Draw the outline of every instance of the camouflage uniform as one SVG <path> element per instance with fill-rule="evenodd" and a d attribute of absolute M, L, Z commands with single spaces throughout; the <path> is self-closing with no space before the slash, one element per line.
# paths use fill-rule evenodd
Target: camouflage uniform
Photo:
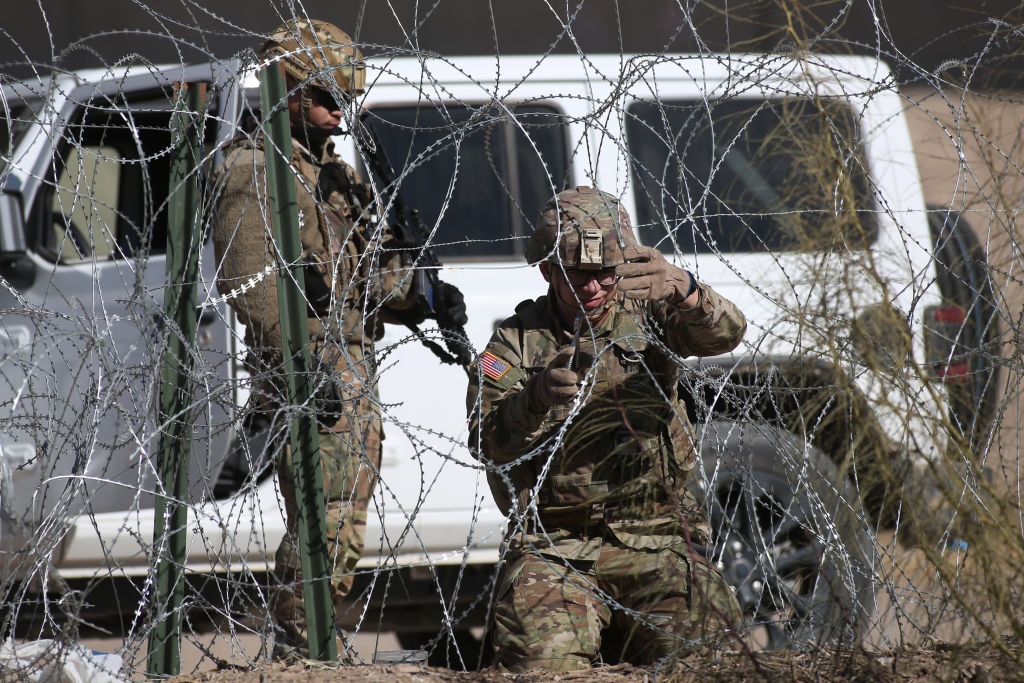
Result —
<path fill-rule="evenodd" d="M 352 168 L 335 156 L 332 142 L 314 143 L 293 137 L 291 164 L 295 174 L 301 246 L 305 266 L 308 324 L 313 352 L 344 386 L 341 417 L 332 424 L 320 424 L 320 459 L 323 475 L 333 595 L 336 611 L 353 584 L 355 566 L 363 550 L 367 510 L 379 470 L 382 437 L 380 410 L 375 396 L 373 342 L 383 335 L 383 322 L 394 322 L 390 312 L 409 309 L 411 279 L 396 253 L 381 248 L 391 238 L 386 226 L 369 224 L 365 213 L 372 194 Z M 287 422 L 285 381 L 282 375 L 281 340 L 276 274 L 266 268 L 274 263 L 272 230 L 267 213 L 264 137 L 239 137 L 226 149 L 224 162 L 214 175 L 218 196 L 213 237 L 219 267 L 218 286 L 246 328 L 247 360 L 254 380 L 251 410 L 270 419 L 278 453 L 278 470 L 290 531 L 277 551 L 275 569 L 280 586 L 274 590 L 271 609 L 285 644 L 302 647 L 306 640 L 300 565 L 297 550 L 296 508 L 291 459 L 281 436 Z M 323 174 L 331 174 L 330 191 L 319 190 Z"/>
<path fill-rule="evenodd" d="M 555 670 L 585 669 L 602 658 L 646 664 L 706 643 L 742 620 L 737 601 L 723 579 L 690 544 L 706 544 L 702 512 L 684 483 L 695 464 L 692 430 L 677 388 L 678 365 L 672 356 L 713 355 L 731 351 L 742 338 L 747 323 L 734 305 L 703 284 L 696 307 L 687 311 L 663 302 L 619 298 L 605 321 L 593 328 L 584 320 L 576 355 L 583 387 L 576 401 L 535 415 L 528 405 L 526 383 L 573 341 L 573 330 L 563 327 L 549 289 L 548 296 L 518 304 L 515 315 L 501 323 L 481 356 L 468 391 L 472 448 L 488 466 L 492 494 L 510 518 L 507 561 L 496 598 L 493 638 L 500 667 L 515 671 L 541 666 Z"/>

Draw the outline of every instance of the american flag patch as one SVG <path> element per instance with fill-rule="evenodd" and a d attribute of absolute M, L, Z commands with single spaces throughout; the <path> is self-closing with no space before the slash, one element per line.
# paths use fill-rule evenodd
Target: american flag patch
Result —
<path fill-rule="evenodd" d="M 505 362 L 490 352 L 484 352 L 480 359 L 480 366 L 484 374 L 494 380 L 499 380 L 510 368 L 509 364 Z"/>

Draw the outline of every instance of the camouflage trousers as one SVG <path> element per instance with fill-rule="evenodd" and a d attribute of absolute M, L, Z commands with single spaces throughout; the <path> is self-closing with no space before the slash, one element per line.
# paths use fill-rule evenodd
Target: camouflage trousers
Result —
<path fill-rule="evenodd" d="M 671 549 L 639 550 L 605 543 L 596 561 L 562 560 L 532 552 L 507 564 L 496 605 L 492 635 L 499 669 L 518 673 L 538 666 L 554 671 L 584 670 L 598 663 L 628 662 L 637 665 L 647 665 L 700 648 L 711 647 L 730 637 L 729 632 L 739 626 L 743 618 L 737 600 L 723 578 L 702 558 L 692 558 Z"/>
<path fill-rule="evenodd" d="M 356 364 L 340 373 L 351 391 L 345 402 L 345 413 L 332 427 L 320 429 L 319 459 L 324 487 L 328 561 L 332 571 L 330 581 L 335 617 L 342 613 L 344 601 L 354 582 L 356 565 L 362 556 L 365 540 L 368 507 L 376 485 L 381 461 L 382 428 L 379 410 L 372 400 L 373 390 L 366 381 L 366 372 Z M 284 446 L 278 460 L 278 473 L 287 516 L 288 530 L 275 555 L 275 585 L 271 592 L 270 610 L 278 631 L 279 642 L 285 646 L 305 651 L 307 639 L 301 564 L 299 553 L 295 487 L 290 448 Z"/>

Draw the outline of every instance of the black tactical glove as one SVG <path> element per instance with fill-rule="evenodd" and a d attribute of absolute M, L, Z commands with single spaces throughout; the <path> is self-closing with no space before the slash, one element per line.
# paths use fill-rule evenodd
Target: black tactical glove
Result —
<path fill-rule="evenodd" d="M 344 413 L 346 384 L 341 375 L 328 363 L 315 354 L 312 358 L 312 387 L 313 399 L 318 421 L 325 427 L 331 427 L 339 420 Z"/>
<path fill-rule="evenodd" d="M 438 325 L 442 328 L 452 329 L 464 326 L 468 320 L 464 296 L 457 287 L 446 282 L 439 281 L 434 293 L 434 306 Z"/>
<path fill-rule="evenodd" d="M 328 283 L 330 279 L 326 265 L 311 255 L 304 257 L 304 271 L 305 295 L 308 306 L 308 316 L 324 317 L 328 314 L 332 300 L 332 289 Z"/>
<path fill-rule="evenodd" d="M 559 352 L 544 370 L 530 379 L 524 390 L 527 394 L 528 407 L 530 411 L 536 414 L 546 413 L 551 407 L 571 402 L 580 389 L 578 374 L 567 367 L 574 351 L 570 348 Z"/>

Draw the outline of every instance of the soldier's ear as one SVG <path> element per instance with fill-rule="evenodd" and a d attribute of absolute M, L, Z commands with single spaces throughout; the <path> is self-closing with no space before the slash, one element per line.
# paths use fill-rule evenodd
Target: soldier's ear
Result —
<path fill-rule="evenodd" d="M 551 279 L 551 272 L 552 266 L 550 262 L 546 261 L 543 261 L 538 264 L 541 273 L 543 277 L 546 282 L 550 283 Z"/>

